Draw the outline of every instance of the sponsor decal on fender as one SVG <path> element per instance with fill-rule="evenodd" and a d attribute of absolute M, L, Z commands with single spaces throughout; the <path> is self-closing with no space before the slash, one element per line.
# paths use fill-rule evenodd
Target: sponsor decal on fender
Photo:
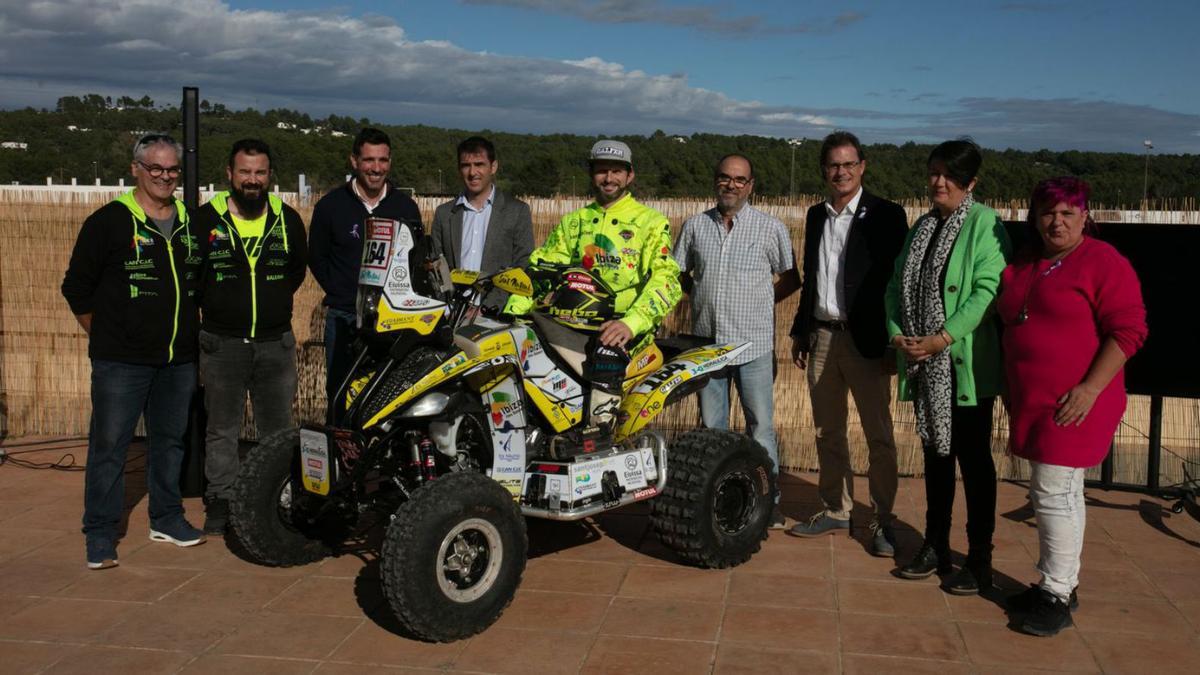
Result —
<path fill-rule="evenodd" d="M 634 499 L 637 500 L 648 498 L 655 495 L 659 492 L 656 487 L 652 486 L 635 491 L 633 494 Z"/>

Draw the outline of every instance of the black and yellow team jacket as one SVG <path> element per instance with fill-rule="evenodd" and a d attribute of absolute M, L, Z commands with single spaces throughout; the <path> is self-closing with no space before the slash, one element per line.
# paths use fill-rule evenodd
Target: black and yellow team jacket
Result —
<path fill-rule="evenodd" d="M 204 263 L 200 274 L 199 295 L 202 329 L 218 335 L 263 340 L 276 339 L 291 329 L 294 292 L 300 287 L 305 277 L 307 248 L 304 224 L 298 213 L 274 195 L 269 195 L 265 221 L 261 236 L 243 236 L 228 209 L 229 192 L 220 192 L 194 213 L 195 226 L 200 232 Z"/>
<path fill-rule="evenodd" d="M 85 220 L 77 239 L 61 289 L 74 315 L 92 315 L 88 353 L 90 358 L 139 365 L 165 366 L 195 361 L 198 324 L 195 293 L 201 265 L 200 235 L 182 202 L 176 200 L 177 217 L 168 236 L 159 232 L 129 191 L 96 211 Z"/>

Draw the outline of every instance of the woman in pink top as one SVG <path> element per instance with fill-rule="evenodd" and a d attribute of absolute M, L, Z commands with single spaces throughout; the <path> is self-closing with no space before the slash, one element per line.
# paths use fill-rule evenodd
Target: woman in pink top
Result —
<path fill-rule="evenodd" d="M 1072 623 L 1069 610 L 1075 606 L 1085 521 L 1083 486 L 1085 469 L 1102 463 L 1126 407 L 1123 364 L 1142 345 L 1147 333 L 1140 284 L 1130 263 L 1115 248 L 1088 235 L 1094 226 L 1087 208 L 1089 185 L 1080 179 L 1066 177 L 1043 180 L 1034 190 L 1029 209 L 1030 245 L 1003 273 L 996 309 L 1004 325 L 1003 341 L 1013 453 L 1031 462 L 1030 497 L 1037 514 L 1042 582 L 1008 600 L 1009 608 L 1024 614 L 1021 629 L 1034 635 L 1051 636 Z"/>

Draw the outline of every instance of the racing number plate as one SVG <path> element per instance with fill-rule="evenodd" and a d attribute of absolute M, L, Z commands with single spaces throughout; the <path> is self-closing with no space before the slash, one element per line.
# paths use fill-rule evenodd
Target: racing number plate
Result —
<path fill-rule="evenodd" d="M 304 486 L 307 491 L 321 495 L 328 495 L 330 488 L 330 473 L 329 466 L 330 458 L 328 436 L 323 432 L 307 429 L 300 429 L 300 450 L 301 472 Z"/>
<path fill-rule="evenodd" d="M 359 284 L 383 287 L 392 251 L 392 241 L 395 230 L 399 225 L 396 221 L 376 218 L 369 218 L 366 222 L 366 234 L 359 274 Z"/>

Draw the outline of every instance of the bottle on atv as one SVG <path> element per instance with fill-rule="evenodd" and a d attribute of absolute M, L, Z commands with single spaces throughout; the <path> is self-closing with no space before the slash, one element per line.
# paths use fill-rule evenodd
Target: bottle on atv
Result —
<path fill-rule="evenodd" d="M 392 609 L 409 634 L 433 642 L 471 637 L 494 623 L 513 598 L 527 561 L 526 517 L 577 520 L 643 500 L 651 500 L 651 522 L 660 539 L 690 565 L 724 568 L 747 561 L 765 537 L 777 487 L 766 451 L 746 435 L 700 428 L 680 435 L 670 444 L 648 424 L 667 407 L 700 387 L 748 344 L 693 345 L 674 340 L 643 339 L 631 351 L 613 442 L 601 445 L 578 442 L 589 385 L 559 352 L 574 333 L 543 317 L 498 319 L 478 314 L 483 297 L 493 288 L 529 297 L 535 284 L 526 270 L 514 269 L 485 277 L 426 263 L 416 255 L 420 231 L 395 221 L 372 219 L 367 223 L 358 304 L 362 348 L 338 395 L 340 424 L 310 425 L 266 437 L 244 461 L 231 498 L 231 529 L 247 553 L 262 565 L 285 566 L 311 563 L 333 552 L 360 515 L 371 509 L 391 514 L 380 558 L 383 589 Z M 602 281 L 581 267 L 535 270 L 534 277 L 582 288 L 579 313 L 608 293 Z"/>

